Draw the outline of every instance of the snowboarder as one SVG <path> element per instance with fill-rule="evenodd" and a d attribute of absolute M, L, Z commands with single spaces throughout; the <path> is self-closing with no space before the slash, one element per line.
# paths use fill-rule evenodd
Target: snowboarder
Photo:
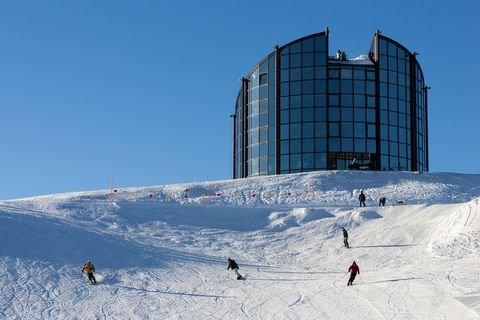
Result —
<path fill-rule="evenodd" d="M 344 246 L 347 248 L 349 248 L 348 238 L 348 234 L 345 228 L 343 226 L 342 228 L 344 240 Z"/>
<path fill-rule="evenodd" d="M 227 270 L 232 269 L 235 273 L 237 277 L 237 280 L 240 280 L 242 277 L 239 273 L 238 271 L 239 267 L 237 263 L 233 259 L 229 258 L 228 259 L 228 265 Z"/>
<path fill-rule="evenodd" d="M 82 273 L 85 272 L 87 273 L 89 281 L 92 283 L 90 284 L 96 284 L 96 280 L 93 274 L 94 271 L 95 273 L 95 268 L 93 264 L 92 264 L 89 259 L 83 266 L 82 269 Z"/>
<path fill-rule="evenodd" d="M 347 271 L 350 272 L 350 278 L 348 281 L 347 286 L 353 285 L 353 282 L 358 272 L 359 275 L 360 273 L 360 271 L 358 266 L 354 260 L 352 264 Z"/>
<path fill-rule="evenodd" d="M 362 207 L 362 203 L 364 207 L 366 207 L 365 203 L 366 197 L 364 193 L 363 192 L 362 190 L 359 196 L 360 207 Z"/>
<path fill-rule="evenodd" d="M 386 198 L 382 196 L 382 197 L 379 198 L 379 206 L 385 206 L 386 200 Z"/>

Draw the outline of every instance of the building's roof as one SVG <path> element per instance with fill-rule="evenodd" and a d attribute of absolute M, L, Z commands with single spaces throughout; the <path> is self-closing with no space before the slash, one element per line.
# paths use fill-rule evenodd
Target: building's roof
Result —
<path fill-rule="evenodd" d="M 356 57 L 351 59 L 343 60 L 339 60 L 334 57 L 329 57 L 329 62 L 337 63 L 341 64 L 358 65 L 374 65 L 374 61 L 373 63 L 369 58 L 368 55 L 360 55 Z"/>

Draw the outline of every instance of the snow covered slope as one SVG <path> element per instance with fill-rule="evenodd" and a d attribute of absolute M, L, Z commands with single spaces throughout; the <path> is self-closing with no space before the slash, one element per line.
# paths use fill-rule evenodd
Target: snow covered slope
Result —
<path fill-rule="evenodd" d="M 480 176 L 443 173 L 339 172 L 331 171 L 238 180 L 195 183 L 139 188 L 118 189 L 110 196 L 110 190 L 55 195 L 0 202 L 0 319 L 480 319 Z M 98 285 L 89 285 L 80 268 L 88 258 L 96 265 Z M 347 269 L 354 259 L 359 264 L 361 272 L 351 287 L 347 287 Z M 235 258 L 245 279 L 236 281 L 233 272 L 225 270 L 227 257 Z M 367 195 L 367 208 L 359 208 L 357 199 L 361 189 Z M 343 247 L 342 225 L 349 231 L 350 250 Z M 381 196 L 387 197 L 387 207 L 378 207 L 377 200 Z M 394 205 L 402 199 L 407 205 Z"/>

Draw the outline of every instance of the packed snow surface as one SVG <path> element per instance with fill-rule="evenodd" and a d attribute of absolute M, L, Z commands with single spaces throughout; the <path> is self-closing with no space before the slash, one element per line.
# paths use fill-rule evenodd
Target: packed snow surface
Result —
<path fill-rule="evenodd" d="M 74 193 L 6 201 L 0 201 L 0 319 L 356 319 L 480 319 L 480 175 L 441 173 L 331 171 L 268 177 Z M 96 268 L 97 285 L 90 285 L 81 269 L 86 260 L 91 260 Z M 349 265 L 355 260 L 361 269 L 352 287 L 347 287 Z M 244 278 L 236 281 L 233 271 L 227 269 L 227 257 L 235 259 Z M 367 207 L 358 208 L 358 195 L 362 189 L 367 195 Z M 344 247 L 341 226 L 349 231 L 350 250 Z M 381 195 L 387 198 L 386 207 L 378 207 L 378 199 Z"/>

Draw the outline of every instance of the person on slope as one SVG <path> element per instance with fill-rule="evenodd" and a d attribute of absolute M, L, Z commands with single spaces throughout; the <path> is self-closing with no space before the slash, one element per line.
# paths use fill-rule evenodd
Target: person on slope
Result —
<path fill-rule="evenodd" d="M 348 281 L 347 286 L 353 285 L 353 282 L 358 272 L 359 275 L 360 273 L 360 271 L 358 266 L 354 260 L 352 264 L 347 271 L 350 272 L 350 278 Z"/>
<path fill-rule="evenodd" d="M 227 270 L 232 269 L 235 273 L 237 277 L 237 280 L 241 279 L 242 276 L 240 275 L 238 271 L 239 267 L 237 263 L 232 259 L 229 256 L 228 261 L 228 265 Z"/>
<path fill-rule="evenodd" d="M 342 228 L 344 240 L 344 246 L 347 248 L 349 248 L 348 238 L 348 234 L 345 228 L 343 226 Z"/>
<path fill-rule="evenodd" d="M 93 264 L 92 264 L 89 259 L 83 266 L 82 269 L 82 273 L 85 272 L 87 273 L 89 281 L 92 283 L 90 284 L 95 284 L 96 282 L 96 280 L 93 274 L 94 271 L 95 273 L 95 268 Z"/>
<path fill-rule="evenodd" d="M 362 207 L 362 203 L 364 207 L 366 207 L 365 203 L 366 197 L 364 193 L 363 192 L 362 190 L 359 196 L 360 207 Z"/>
<path fill-rule="evenodd" d="M 385 206 L 386 200 L 387 199 L 383 196 L 379 198 L 379 206 Z"/>

